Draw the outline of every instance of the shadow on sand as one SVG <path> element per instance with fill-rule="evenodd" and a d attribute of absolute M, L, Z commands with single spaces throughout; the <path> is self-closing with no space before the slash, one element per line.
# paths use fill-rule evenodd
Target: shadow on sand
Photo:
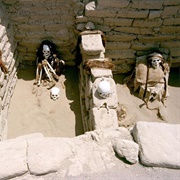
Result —
<path fill-rule="evenodd" d="M 64 84 L 66 87 L 66 96 L 68 100 L 72 100 L 71 104 L 70 102 L 70 107 L 72 111 L 73 111 L 75 115 L 76 123 L 75 128 L 76 136 L 80 135 L 84 133 L 83 131 L 83 127 L 81 113 L 80 102 L 80 98 L 78 74 L 78 69 L 75 67 L 66 67 L 66 68 L 63 74 L 65 75 L 65 80 Z"/>

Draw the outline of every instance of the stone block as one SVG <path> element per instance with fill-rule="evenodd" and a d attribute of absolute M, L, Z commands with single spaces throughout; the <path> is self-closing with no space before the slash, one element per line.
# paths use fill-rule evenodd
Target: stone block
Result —
<path fill-rule="evenodd" d="M 157 42 L 160 43 L 161 42 L 173 40 L 175 37 L 176 39 L 176 35 L 170 34 L 172 35 L 161 35 L 150 37 L 146 36 L 142 36 L 139 38 L 139 42 L 146 43 L 153 43 Z"/>
<path fill-rule="evenodd" d="M 89 10 L 86 9 L 85 11 L 85 15 L 88 17 L 92 18 L 92 17 L 96 18 L 100 18 L 109 17 L 114 18 L 116 15 L 116 11 L 115 11 L 112 9 L 103 9 Z"/>
<path fill-rule="evenodd" d="M 130 2 L 126 0 L 120 0 L 122 1 L 116 0 L 110 0 L 112 1 L 106 0 L 98 0 L 98 6 L 108 7 L 123 8 L 127 7 L 128 6 Z"/>
<path fill-rule="evenodd" d="M 82 53 L 84 53 L 90 55 L 96 55 L 101 53 L 99 52 L 105 52 L 105 49 L 102 43 L 102 39 L 100 34 L 91 34 L 87 35 L 83 35 L 81 36 L 82 40 L 81 42 L 82 46 L 81 49 Z"/>
<path fill-rule="evenodd" d="M 150 27 L 148 28 L 153 27 L 160 27 L 162 25 L 163 21 L 161 19 L 153 20 L 141 20 L 135 19 L 133 23 L 133 27 L 141 27 L 139 28 L 146 27 Z"/>
<path fill-rule="evenodd" d="M 176 56 L 180 56 L 180 54 L 179 47 L 175 48 L 177 47 L 173 48 L 171 48 L 170 50 L 171 52 L 171 54 L 174 58 Z"/>
<path fill-rule="evenodd" d="M 119 19 L 111 18 L 104 18 L 104 23 L 105 25 L 114 26 L 131 26 L 131 25 L 133 21 L 132 19 L 127 19 L 117 18 Z"/>
<path fill-rule="evenodd" d="M 3 2 L 6 4 L 11 5 L 15 4 L 16 2 L 17 4 L 17 0 L 4 0 Z"/>
<path fill-rule="evenodd" d="M 4 35 L 5 37 L 6 32 L 6 28 L 0 24 L 0 39 L 1 41 Z"/>
<path fill-rule="evenodd" d="M 119 10 L 116 17 L 125 18 L 134 18 L 132 19 L 139 18 L 147 18 L 149 11 L 147 10 L 143 10 L 139 11 L 135 10 L 130 9 L 132 10 L 126 9 L 124 9 L 120 11 Z"/>
<path fill-rule="evenodd" d="M 148 20 L 149 19 L 159 18 L 161 16 L 162 12 L 162 10 L 151 10 L 149 14 Z"/>
<path fill-rule="evenodd" d="M 163 34 L 170 34 L 179 33 L 180 31 L 180 26 L 163 26 L 161 29 L 161 33 Z M 169 35 L 165 35 L 167 36 Z"/>
<path fill-rule="evenodd" d="M 118 123 L 116 110 L 112 109 L 109 109 L 109 110 L 105 108 L 92 108 L 90 112 L 90 114 L 92 122 L 93 128 L 94 130 L 101 129 L 112 128 L 116 128 L 118 127 Z"/>
<path fill-rule="evenodd" d="M 110 34 L 108 34 L 106 35 L 107 41 L 121 42 L 128 41 L 128 42 L 133 40 L 137 38 L 136 35 L 121 33 L 117 34 L 119 33 L 115 34 L 108 35 Z"/>
<path fill-rule="evenodd" d="M 105 57 L 104 52 L 101 51 L 99 54 L 95 55 L 88 55 L 82 52 L 83 54 L 82 55 L 83 63 L 84 63 L 90 60 L 90 59 L 94 60 L 92 59 L 100 59 L 104 60 Z"/>
<path fill-rule="evenodd" d="M 45 139 L 40 138 L 38 139 L 37 139 L 28 143 L 28 160 L 29 170 L 31 174 L 36 175 L 40 175 L 58 171 L 61 166 L 61 164 L 63 161 L 71 156 L 72 156 L 71 145 L 63 138 L 43 138 Z"/>
<path fill-rule="evenodd" d="M 106 45 L 106 49 L 109 50 L 113 50 L 118 49 L 125 50 L 130 48 L 131 44 L 130 43 L 122 42 L 107 42 Z M 121 31 L 125 30 L 123 31 L 125 31 L 129 28 L 126 28 Z M 134 31 L 133 29 L 132 32 Z"/>
<path fill-rule="evenodd" d="M 178 5 L 179 4 L 179 0 L 175 1 L 176 0 L 166 0 L 164 3 L 164 5 Z"/>
<path fill-rule="evenodd" d="M 164 17 L 172 15 L 176 15 L 178 13 L 179 7 L 180 6 L 166 6 L 164 9 L 163 14 L 162 12 L 162 17 Z"/>
<path fill-rule="evenodd" d="M 116 140 L 113 146 L 113 147 L 115 151 L 118 155 L 119 157 L 123 157 L 124 158 L 129 162 L 133 164 L 138 162 L 138 161 L 139 145 L 136 143 L 135 142 L 123 139 L 119 139 L 121 140 Z"/>
<path fill-rule="evenodd" d="M 106 56 L 108 56 L 110 58 L 117 58 L 124 59 L 131 58 L 135 58 L 135 51 L 130 49 L 128 50 L 115 50 L 107 51 Z"/>
<path fill-rule="evenodd" d="M 137 122 L 132 131 L 135 141 L 139 144 L 140 148 L 140 159 L 142 163 L 143 164 L 149 166 L 153 166 L 171 168 L 180 168 L 180 155 L 179 157 L 180 149 L 180 138 L 179 134 L 180 130 L 180 125 L 178 124 L 171 124 L 152 122 L 146 122 L 141 121 Z"/>
<path fill-rule="evenodd" d="M 175 18 L 177 19 L 173 18 L 166 18 L 168 19 L 164 19 L 163 24 L 166 25 L 180 25 L 180 18 Z"/>
<path fill-rule="evenodd" d="M 172 63 L 172 67 L 179 67 L 180 63 L 180 57 L 173 57 L 172 59 L 173 65 Z"/>
<path fill-rule="evenodd" d="M 97 78 L 104 77 L 108 77 L 112 78 L 113 77 L 111 69 L 96 68 L 91 68 L 91 75 L 93 79 L 93 81 Z"/>
<path fill-rule="evenodd" d="M 161 45 L 163 48 L 169 48 L 172 47 L 170 48 L 175 47 L 180 47 L 180 41 L 172 41 L 174 40 L 170 41 L 162 42 Z"/>
<path fill-rule="evenodd" d="M 109 81 L 110 85 L 111 91 L 112 94 L 107 98 L 105 99 L 100 97 L 97 90 L 99 82 L 103 79 L 101 78 L 97 78 L 94 82 L 92 92 L 92 106 L 94 107 L 98 107 L 99 109 L 99 107 L 104 105 L 105 104 L 110 108 L 117 108 L 118 104 L 117 92 L 116 85 L 113 79 L 111 78 L 105 78 L 104 76 L 104 80 L 105 80 Z"/>
<path fill-rule="evenodd" d="M 147 1 L 141 0 L 134 0 L 131 7 L 133 8 L 142 9 L 161 9 L 164 2 L 163 0 L 158 0 L 160 1 L 154 0 L 145 0 Z"/>
<path fill-rule="evenodd" d="M 27 143 L 25 142 L 20 142 L 17 140 L 7 140 L 0 143 L 0 179 L 7 179 L 25 174 L 27 171 L 28 173 L 27 160 Z"/>
<path fill-rule="evenodd" d="M 154 43 L 144 43 L 146 44 L 142 43 L 134 43 L 131 47 L 131 49 L 138 51 L 149 51 L 147 50 L 154 48 L 152 47 L 156 47 Z"/>
<path fill-rule="evenodd" d="M 104 25 L 102 22 L 101 24 L 103 25 L 97 24 L 96 25 L 96 29 L 101 29 L 101 31 L 107 33 L 105 32 L 110 32 L 111 31 L 111 27 L 107 25 Z"/>
<path fill-rule="evenodd" d="M 96 6 L 95 1 L 90 1 L 92 2 L 87 3 L 85 7 L 86 10 L 88 11 L 92 11 L 96 9 Z"/>

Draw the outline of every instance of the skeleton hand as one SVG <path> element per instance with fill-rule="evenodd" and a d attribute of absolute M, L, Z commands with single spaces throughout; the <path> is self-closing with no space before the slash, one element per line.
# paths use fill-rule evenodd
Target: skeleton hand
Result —
<path fill-rule="evenodd" d="M 43 61 L 42 59 L 42 65 L 45 66 L 49 63 L 48 62 L 45 58 Z"/>

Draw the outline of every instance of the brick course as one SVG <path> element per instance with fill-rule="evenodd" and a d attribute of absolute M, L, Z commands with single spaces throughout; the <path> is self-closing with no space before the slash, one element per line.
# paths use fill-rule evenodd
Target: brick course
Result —
<path fill-rule="evenodd" d="M 114 57 L 113 61 L 116 65 L 120 63 L 114 62 L 121 59 L 116 52 L 120 50 L 135 50 L 134 58 L 138 51 L 144 51 L 153 46 L 167 48 L 170 50 L 179 47 L 179 43 L 172 43 L 175 42 L 179 42 L 180 29 L 179 27 L 180 17 L 179 13 L 180 5 L 180 0 L 120 0 L 99 0 L 95 1 L 81 0 L 72 1 L 74 0 L 58 0 L 60 1 L 53 0 L 49 1 L 43 0 L 36 1 L 30 0 L 2 0 L 0 15 L 1 15 L 0 24 L 5 25 L 9 20 L 11 26 L 13 26 L 12 32 L 14 39 L 17 43 L 18 59 L 20 61 L 35 61 L 35 52 L 42 40 L 49 39 L 55 42 L 67 65 L 73 65 L 73 61 L 75 57 L 75 52 L 77 40 L 80 31 L 83 31 L 87 22 L 94 22 L 95 28 L 104 32 L 107 40 L 107 53 Z M 178 62 L 179 56 L 177 53 L 171 55 L 177 60 L 171 66 L 179 66 L 180 62 Z M 6 40 L 0 36 L 1 47 L 4 48 Z M 123 72 L 127 72 L 131 69 L 129 68 L 123 70 Z M 122 45 L 121 48 L 117 43 Z M 176 51 L 172 50 L 173 53 Z"/>

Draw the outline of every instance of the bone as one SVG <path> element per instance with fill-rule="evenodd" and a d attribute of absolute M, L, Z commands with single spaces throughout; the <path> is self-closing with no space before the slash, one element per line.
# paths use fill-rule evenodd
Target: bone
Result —
<path fill-rule="evenodd" d="M 38 82 L 38 84 L 36 85 L 40 86 L 42 77 L 42 67 L 40 70 L 40 74 Z"/>
<path fill-rule="evenodd" d="M 48 62 L 47 63 L 47 64 L 52 72 L 52 73 L 56 75 L 55 71 L 54 70 Z"/>
<path fill-rule="evenodd" d="M 50 81 L 52 81 L 52 79 L 49 73 L 48 69 L 46 65 L 43 65 L 43 67 Z"/>

